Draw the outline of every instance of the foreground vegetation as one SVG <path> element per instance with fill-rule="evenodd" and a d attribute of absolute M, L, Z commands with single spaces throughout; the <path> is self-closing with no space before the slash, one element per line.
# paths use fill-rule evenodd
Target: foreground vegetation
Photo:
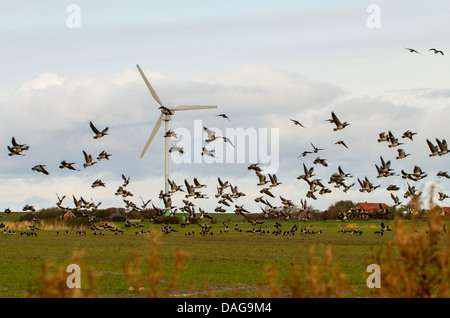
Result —
<path fill-rule="evenodd" d="M 254 226 L 239 216 L 219 214 L 215 223 L 208 221 L 201 222 L 212 226 L 207 235 L 200 235 L 201 227 L 195 223 L 184 227 L 178 224 L 171 225 L 177 231 L 162 235 L 160 225 L 142 221 L 143 227 L 126 227 L 120 222 L 111 224 L 125 231 L 123 235 L 109 231 L 86 230 L 86 235 L 77 234 L 78 228 L 68 228 L 55 223 L 48 227 L 37 231 L 37 237 L 14 234 L 0 235 L 0 248 L 2 255 L 0 267 L 0 297 L 242 297 L 425 297 L 429 296 L 448 297 L 450 282 L 449 272 L 450 252 L 448 233 L 442 233 L 442 222 L 439 215 L 431 213 L 430 218 L 419 221 L 383 221 L 394 230 L 386 231 L 381 235 L 374 234 L 380 229 L 381 220 L 319 221 L 278 221 L 284 230 L 291 229 L 294 224 L 299 228 L 293 235 L 272 235 L 276 221 L 264 221 L 260 229 L 270 230 L 270 234 L 248 233 Z M 82 288 L 68 290 L 66 284 L 66 266 L 73 263 L 80 264 L 82 275 Z M 366 287 L 367 267 L 371 263 L 380 264 L 382 273 L 382 288 L 374 290 Z M 7 224 L 18 218 L 18 214 L 12 213 L 0 220 Z M 343 234 L 340 230 L 357 229 L 363 231 L 362 235 Z M 315 234 L 301 234 L 300 228 L 309 228 Z M 230 222 L 229 232 L 225 233 L 224 221 Z M 237 223 L 241 231 L 233 229 Z M 419 289 L 415 285 L 428 287 Z"/>

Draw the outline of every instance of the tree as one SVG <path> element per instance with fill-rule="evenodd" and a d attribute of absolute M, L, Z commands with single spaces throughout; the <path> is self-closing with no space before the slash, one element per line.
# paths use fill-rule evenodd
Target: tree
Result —
<path fill-rule="evenodd" d="M 340 200 L 329 206 L 328 209 L 322 212 L 322 216 L 324 220 L 331 219 L 338 219 L 338 215 L 341 213 L 345 213 L 349 211 L 355 204 L 350 200 Z"/>

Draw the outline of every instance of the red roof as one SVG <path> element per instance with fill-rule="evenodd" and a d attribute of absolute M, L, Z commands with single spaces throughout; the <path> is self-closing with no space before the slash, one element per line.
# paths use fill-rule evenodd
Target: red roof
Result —
<path fill-rule="evenodd" d="M 380 204 L 383 209 L 389 209 L 389 206 L 383 203 L 366 203 L 368 202 L 363 203 L 359 202 L 361 203 L 358 203 L 351 209 L 356 210 L 360 210 L 376 212 L 376 211 L 380 210 Z"/>
<path fill-rule="evenodd" d="M 450 213 L 450 207 L 442 207 L 442 209 L 444 213 L 445 214 Z"/>

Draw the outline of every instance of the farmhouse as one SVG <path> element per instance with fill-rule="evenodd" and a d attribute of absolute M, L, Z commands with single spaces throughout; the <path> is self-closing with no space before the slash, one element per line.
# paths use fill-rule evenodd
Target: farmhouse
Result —
<path fill-rule="evenodd" d="M 363 203 L 362 202 L 355 204 L 350 210 L 350 212 L 355 212 L 362 218 L 376 217 L 378 212 L 381 210 L 388 210 L 390 207 L 384 203 L 371 203 L 365 202 Z"/>
<path fill-rule="evenodd" d="M 442 215 L 450 215 L 450 207 L 441 207 L 442 211 Z"/>

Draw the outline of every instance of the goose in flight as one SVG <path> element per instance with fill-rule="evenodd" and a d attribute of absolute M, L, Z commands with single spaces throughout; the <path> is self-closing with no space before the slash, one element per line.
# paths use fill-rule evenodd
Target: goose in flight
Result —
<path fill-rule="evenodd" d="M 172 194 L 173 193 L 177 193 L 175 192 L 180 191 L 184 192 L 184 189 L 183 191 L 182 186 L 178 186 L 175 182 L 175 181 L 168 179 L 168 182 L 170 186 L 171 190 L 168 192 Z"/>
<path fill-rule="evenodd" d="M 420 53 L 414 49 L 410 48 L 404 48 L 407 50 L 412 53 L 416 53 L 421 55 L 421 53 Z"/>
<path fill-rule="evenodd" d="M 326 163 L 326 159 L 323 159 L 319 157 L 317 157 L 313 162 L 313 164 L 320 164 L 326 167 L 329 165 Z"/>
<path fill-rule="evenodd" d="M 49 172 L 45 169 L 46 165 L 35 165 L 31 170 L 35 171 L 40 172 L 46 175 L 49 175 Z"/>
<path fill-rule="evenodd" d="M 275 198 L 275 196 L 270 192 L 270 188 L 264 188 L 260 190 L 260 193 L 263 193 L 271 197 Z"/>
<path fill-rule="evenodd" d="M 441 201 L 446 200 L 444 199 L 449 198 L 449 196 L 442 192 L 438 192 L 439 196 L 438 200 Z"/>
<path fill-rule="evenodd" d="M 305 165 L 303 162 L 303 164 L 304 174 L 299 176 L 299 177 L 296 178 L 299 179 L 303 179 L 305 180 L 314 176 L 313 172 L 314 168 L 315 167 L 312 167 L 308 169 Z"/>
<path fill-rule="evenodd" d="M 231 146 L 236 147 L 234 145 L 228 137 L 221 137 L 224 141 L 225 143 L 229 143 Z"/>
<path fill-rule="evenodd" d="M 169 153 L 176 152 L 178 152 L 182 154 L 184 153 L 184 151 L 183 147 L 181 147 L 174 145 L 176 146 L 174 146 L 169 149 Z"/>
<path fill-rule="evenodd" d="M 250 164 L 250 166 L 248 166 L 248 170 L 262 171 L 262 170 L 259 166 L 258 168 L 259 163 L 254 163 L 256 164 Z"/>
<path fill-rule="evenodd" d="M 218 181 L 220 189 L 224 190 L 224 189 L 230 185 L 228 181 L 223 182 L 220 178 L 219 176 Z"/>
<path fill-rule="evenodd" d="M 422 171 L 422 169 L 418 166 L 414 166 L 413 170 L 413 174 L 411 174 L 415 177 L 416 181 L 419 180 L 420 180 L 426 177 L 427 175 L 426 173 Z"/>
<path fill-rule="evenodd" d="M 102 136 L 108 135 L 107 130 L 108 132 L 109 127 L 104 128 L 102 131 L 98 130 L 92 122 L 91 120 L 90 122 L 90 126 L 92 130 L 95 134 L 96 135 L 92 138 L 97 139 L 104 137 Z"/>
<path fill-rule="evenodd" d="M 204 141 L 208 142 L 206 143 L 214 141 L 216 138 L 215 133 L 216 135 L 216 132 L 206 127 L 203 127 L 204 131 L 206 131 L 206 132 L 208 136 L 206 140 Z"/>
<path fill-rule="evenodd" d="M 344 129 L 346 126 L 350 125 L 349 123 L 345 122 L 341 123 L 341 122 L 335 114 L 334 112 L 331 112 L 332 120 L 332 122 L 337 126 L 332 130 L 336 131 Z"/>
<path fill-rule="evenodd" d="M 220 206 L 217 206 L 214 211 L 219 213 L 223 213 L 227 211 Z"/>
<path fill-rule="evenodd" d="M 443 51 L 435 49 L 436 48 L 433 48 L 429 49 L 429 51 L 433 51 L 434 54 L 439 54 L 444 55 Z"/>
<path fill-rule="evenodd" d="M 429 148 L 431 152 L 429 155 L 430 157 L 437 156 L 439 155 L 439 151 L 438 147 L 433 144 L 428 138 L 427 141 L 426 139 Z"/>
<path fill-rule="evenodd" d="M 106 185 L 102 180 L 98 179 L 97 179 L 92 183 L 91 187 L 94 188 L 102 186 L 100 187 L 106 187 Z"/>
<path fill-rule="evenodd" d="M 211 157 L 215 158 L 214 154 L 215 150 L 209 150 L 204 147 L 203 147 L 201 155 L 202 155 L 202 156 L 206 154 L 207 155 L 211 156 Z"/>
<path fill-rule="evenodd" d="M 440 152 L 439 151 L 439 156 L 441 156 L 447 154 L 449 152 L 447 147 L 447 143 L 445 139 L 442 140 L 442 141 L 437 138 L 436 137 L 436 141 L 438 145 Z"/>
<path fill-rule="evenodd" d="M 130 177 L 127 177 L 123 174 L 122 173 L 122 178 L 124 181 L 123 185 L 121 186 L 126 187 L 130 182 Z"/>
<path fill-rule="evenodd" d="M 215 116 L 220 117 L 221 117 L 230 121 L 231 121 L 227 115 L 225 114 L 220 114 Z"/>
<path fill-rule="evenodd" d="M 398 142 L 398 138 L 395 138 L 391 131 L 389 131 L 388 134 L 388 140 L 390 144 L 388 146 L 389 148 L 396 147 L 403 144 Z"/>
<path fill-rule="evenodd" d="M 23 212 L 27 211 L 36 212 L 36 210 L 34 206 L 27 204 L 23 207 L 22 211 L 25 211 Z"/>
<path fill-rule="evenodd" d="M 339 144 L 343 146 L 348 149 L 348 147 L 345 143 L 345 142 L 341 140 L 339 141 L 338 141 L 334 144 Z"/>
<path fill-rule="evenodd" d="M 381 132 L 380 134 L 379 132 L 379 138 L 378 141 L 377 139 L 378 143 L 383 142 L 388 142 L 388 137 L 385 132 Z"/>
<path fill-rule="evenodd" d="M 393 184 L 389 185 L 386 189 L 386 190 L 391 191 L 396 191 L 400 189 L 397 185 L 394 185 Z"/>
<path fill-rule="evenodd" d="M 109 158 L 111 155 L 112 154 L 108 154 L 106 151 L 102 151 L 97 158 L 98 161 L 99 159 L 99 161 L 103 159 L 109 160 Z"/>
<path fill-rule="evenodd" d="M 8 146 L 7 147 L 10 152 L 8 155 L 10 156 L 17 155 L 23 155 L 22 152 L 28 150 L 29 148 L 29 146 L 25 144 L 19 144 L 16 140 L 14 136 L 13 136 L 11 141 L 12 145 L 12 147 Z"/>
<path fill-rule="evenodd" d="M 304 151 L 301 155 L 297 156 L 299 157 L 297 158 L 304 157 L 308 154 L 314 153 L 309 151 Z"/>
<path fill-rule="evenodd" d="M 400 202 L 398 196 L 397 196 L 392 193 L 391 192 L 391 197 L 394 202 L 394 207 L 395 207 L 401 204 L 403 202 Z"/>
<path fill-rule="evenodd" d="M 60 163 L 60 164 L 59 168 L 62 169 L 66 168 L 72 170 L 79 171 L 79 170 L 72 166 L 76 163 L 74 162 L 68 162 L 64 160 Z"/>
<path fill-rule="evenodd" d="M 7 147 L 8 151 L 9 150 L 8 156 L 13 156 L 15 155 L 24 156 L 23 153 L 22 155 L 20 150 L 13 149 L 15 148 L 8 146 Z"/>
<path fill-rule="evenodd" d="M 442 171 L 439 171 L 437 174 L 438 177 L 444 177 L 448 179 L 450 179 L 450 177 L 448 173 L 449 172 L 444 171 L 446 172 Z"/>
<path fill-rule="evenodd" d="M 294 119 L 289 119 L 293 122 L 294 122 L 295 125 L 298 125 L 304 128 L 305 128 L 299 121 Z"/>
<path fill-rule="evenodd" d="M 169 137 L 167 138 L 173 137 L 178 139 L 178 135 L 172 130 L 168 130 L 165 134 L 164 137 Z"/>
<path fill-rule="evenodd" d="M 413 132 L 409 130 L 408 130 L 404 132 L 402 136 L 402 138 L 407 138 L 411 140 L 411 141 L 413 140 L 413 136 L 417 134 L 418 133 Z"/>
<path fill-rule="evenodd" d="M 197 178 L 193 178 L 195 179 L 193 180 L 195 185 L 196 186 L 194 187 L 199 189 L 200 188 L 207 187 L 207 186 L 206 184 L 202 184 L 199 182 Z"/>
<path fill-rule="evenodd" d="M 398 157 L 397 155 L 396 159 L 401 159 L 405 158 L 411 154 L 409 154 L 405 153 L 405 150 L 403 149 L 399 149 L 401 148 L 397 149 L 398 151 Z"/>
<path fill-rule="evenodd" d="M 185 195 L 186 198 L 193 197 L 197 195 L 199 193 L 194 191 L 194 187 L 190 184 L 189 184 L 187 180 L 185 178 L 185 184 L 188 194 Z"/>
<path fill-rule="evenodd" d="M 92 155 L 89 154 L 89 156 L 83 149 L 83 154 L 85 159 L 85 163 L 83 165 L 84 169 L 85 168 L 89 166 L 92 166 L 97 163 L 93 161 Z"/>
<path fill-rule="evenodd" d="M 271 184 L 270 187 L 274 187 L 278 185 L 282 184 L 282 182 L 278 182 L 277 177 L 275 174 L 268 174 Z"/>
<path fill-rule="evenodd" d="M 325 148 L 318 148 L 313 145 L 312 142 L 310 142 L 312 147 L 313 147 L 314 151 L 314 153 L 317 153 L 318 151 L 325 150 Z"/>
<path fill-rule="evenodd" d="M 56 193 L 58 201 L 56 204 L 57 206 L 61 207 L 61 205 L 63 201 L 66 197 L 66 195 L 64 195 L 61 197 Z"/>
<path fill-rule="evenodd" d="M 389 225 L 385 225 L 382 221 L 381 225 L 381 229 L 384 231 L 392 231 L 389 227 Z"/>

